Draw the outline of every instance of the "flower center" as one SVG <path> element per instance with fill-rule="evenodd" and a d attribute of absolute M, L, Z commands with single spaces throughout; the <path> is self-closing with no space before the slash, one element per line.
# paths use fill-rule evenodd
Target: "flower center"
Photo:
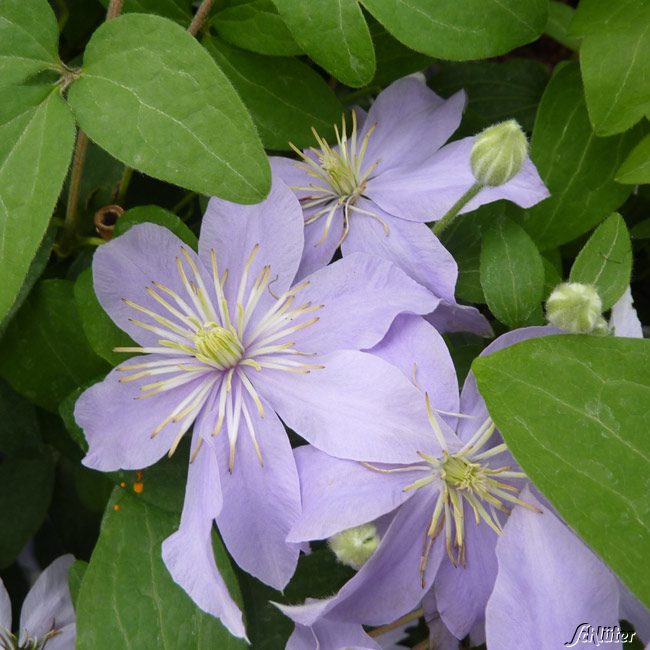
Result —
<path fill-rule="evenodd" d="M 4 628 L 0 627 L 0 650 L 42 650 L 46 647 L 49 640 L 59 634 L 59 630 L 54 628 L 41 637 L 37 638 L 26 637 L 22 643 L 19 643 L 18 638 L 9 631 Z"/>
<path fill-rule="evenodd" d="M 321 217 L 325 219 L 325 227 L 319 244 L 327 239 L 337 210 L 342 208 L 343 222 L 343 229 L 338 245 L 343 242 L 349 231 L 349 220 L 352 213 L 356 213 L 371 217 L 380 222 L 386 234 L 389 234 L 388 226 L 376 212 L 362 208 L 356 205 L 359 198 L 363 197 L 367 183 L 380 161 L 376 161 L 364 168 L 364 159 L 370 137 L 376 126 L 369 128 L 359 144 L 356 114 L 353 110 L 351 135 L 347 136 L 345 116 L 343 116 L 341 129 L 335 126 L 337 144 L 333 148 L 312 128 L 313 133 L 319 148 L 310 148 L 310 155 L 291 145 L 302 160 L 298 165 L 310 176 L 316 179 L 318 183 L 302 186 L 292 186 L 293 190 L 309 191 L 309 195 L 300 199 L 303 209 L 309 212 L 305 219 L 306 225 L 316 222 Z"/>
<path fill-rule="evenodd" d="M 194 335 L 195 356 L 198 360 L 208 363 L 212 363 L 222 370 L 234 367 L 242 358 L 244 349 L 236 333 L 220 326 L 214 322 L 209 322 Z"/>

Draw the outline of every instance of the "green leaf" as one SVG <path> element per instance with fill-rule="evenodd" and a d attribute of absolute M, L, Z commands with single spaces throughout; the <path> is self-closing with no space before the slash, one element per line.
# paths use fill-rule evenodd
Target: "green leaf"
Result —
<path fill-rule="evenodd" d="M 19 83 L 45 69 L 58 69 L 60 63 L 58 52 L 59 31 L 56 18 L 47 0 L 0 0 L 0 87 Z M 2 100 L 6 99 L 6 89 Z"/>
<path fill-rule="evenodd" d="M 637 240 L 650 239 L 650 218 L 641 221 L 633 226 L 630 232 L 631 238 Z"/>
<path fill-rule="evenodd" d="M 544 282 L 543 301 L 545 302 L 552 292 L 562 281 L 562 276 L 555 265 L 545 256 L 543 254 L 542 260 L 544 267 Z"/>
<path fill-rule="evenodd" d="M 623 218 L 615 212 L 596 229 L 576 258 L 571 269 L 570 276 L 570 281 L 594 285 L 598 291 L 603 304 L 603 310 L 609 309 L 622 295 L 630 282 L 632 263 L 632 253 L 630 236 Z"/>
<path fill-rule="evenodd" d="M 650 76 L 648 72 L 648 61 L 650 57 L 650 3 L 637 0 L 621 0 L 615 3 L 605 2 L 601 0 L 582 0 L 570 29 L 573 35 L 583 36 L 580 51 L 580 63 L 589 113 L 595 132 L 599 135 L 605 136 L 625 131 L 645 116 L 650 117 Z"/>
<path fill-rule="evenodd" d="M 376 56 L 376 73 L 372 85 L 384 86 L 402 77 L 422 70 L 430 66 L 432 62 L 432 58 L 407 47 L 397 40 L 378 22 L 372 18 L 368 21 Z"/>
<path fill-rule="evenodd" d="M 59 405 L 58 411 L 66 429 L 72 439 L 84 453 L 87 452 L 89 447 L 82 429 L 78 426 L 74 417 L 74 410 L 76 402 L 82 393 L 95 382 L 91 381 L 87 385 L 83 385 L 75 389 L 64 398 Z"/>
<path fill-rule="evenodd" d="M 650 135 L 644 138 L 630 153 L 618 170 L 616 176 L 616 181 L 620 183 L 633 185 L 650 183 Z"/>
<path fill-rule="evenodd" d="M 12 308 L 43 240 L 69 165 L 75 134 L 73 118 L 57 90 L 42 86 L 16 86 L 5 90 L 0 107 L 0 243 L 0 276 L 3 280 L 0 295 L 0 323 Z"/>
<path fill-rule="evenodd" d="M 81 560 L 75 560 L 70 567 L 68 577 L 68 581 L 72 602 L 76 609 L 77 600 L 82 581 L 88 566 L 88 562 Z"/>
<path fill-rule="evenodd" d="M 32 537 L 43 521 L 51 499 L 54 476 L 54 462 L 50 449 L 43 444 L 35 411 L 31 404 L 13 392 L 4 382 L 0 382 L 0 484 L 5 487 L 0 492 L 0 568 L 4 568 L 12 563 L 28 540 Z"/>
<path fill-rule="evenodd" d="M 551 248 L 569 241 L 586 232 L 621 205 L 632 190 L 614 182 L 614 173 L 639 136 L 634 132 L 607 138 L 596 138 L 589 122 L 582 92 L 578 65 L 572 63 L 561 67 L 554 76 L 546 89 L 539 107 L 531 142 L 531 157 L 552 196 L 526 211 L 516 209 L 513 213 L 541 249 Z"/>
<path fill-rule="evenodd" d="M 430 80 L 431 87 L 438 93 L 446 97 L 462 89 L 467 92 L 468 100 L 458 136 L 472 135 L 495 123 L 513 118 L 517 120 L 526 131 L 532 131 L 536 110 L 548 81 L 548 72 L 542 64 L 531 59 L 519 59 L 515 58 L 500 62 L 440 63 L 440 69 Z"/>
<path fill-rule="evenodd" d="M 485 231 L 480 254 L 480 279 L 487 303 L 493 314 L 502 322 L 513 328 L 536 323 L 542 320 L 540 303 L 543 297 L 544 285 L 544 268 L 541 256 L 534 243 L 522 228 L 512 221 L 504 218 L 497 221 Z"/>
<path fill-rule="evenodd" d="M 289 150 L 289 141 L 302 149 L 313 144 L 312 126 L 326 139 L 333 131 L 332 125 L 340 120 L 343 108 L 339 100 L 321 76 L 308 66 L 296 59 L 280 57 L 269 58 L 233 48 L 213 38 L 206 38 L 203 43 L 221 68 L 226 74 L 251 113 L 266 148 L 277 150 Z"/>
<path fill-rule="evenodd" d="M 360 0 L 370 13 L 394 36 L 412 49 L 436 58 L 455 60 L 466 60 L 489 57 L 503 54 L 516 47 L 535 40 L 546 26 L 548 2 L 544 0 L 468 0 L 438 0 L 434 2 L 427 0 Z"/>
<path fill-rule="evenodd" d="M 215 14 L 211 24 L 222 39 L 234 45 L 250 51 L 269 56 L 289 56 L 302 54 L 302 50 L 292 36 L 283 20 L 279 15 L 272 0 L 231 0 L 231 4 Z"/>
<path fill-rule="evenodd" d="M 36 287 L 11 322 L 0 344 L 0 373 L 16 391 L 45 409 L 56 411 L 60 402 L 76 387 L 106 372 L 109 366 L 92 351 L 84 333 L 74 300 L 73 283 L 65 280 L 44 280 Z"/>
<path fill-rule="evenodd" d="M 650 438 L 647 434 L 650 424 L 650 341 L 623 338 L 561 335 L 529 340 L 474 361 L 473 367 L 480 391 L 496 424 L 513 454 L 530 478 L 551 502 L 566 521 L 611 567 L 644 604 L 650 607 L 650 574 L 647 561 L 647 550 L 650 546 L 650 502 L 648 498 L 648 468 L 650 461 Z"/>
<path fill-rule="evenodd" d="M 572 7 L 557 0 L 551 0 L 549 3 L 549 13 L 547 25 L 544 31 L 549 36 L 562 45 L 571 50 L 578 51 L 580 44 L 579 39 L 571 36 L 569 32 L 569 27 L 574 17 L 575 12 Z"/>
<path fill-rule="evenodd" d="M 182 220 L 175 214 L 156 205 L 150 205 L 146 206 L 140 206 L 132 208 L 123 213 L 116 223 L 114 230 L 114 237 L 121 235 L 128 231 L 132 226 L 143 223 L 153 223 L 165 227 L 194 250 L 198 250 L 198 240 L 196 236 Z"/>
<path fill-rule="evenodd" d="M 108 504 L 100 535 L 80 589 L 77 611 L 77 650 L 100 650 L 156 648 L 205 650 L 246 648 L 245 642 L 230 635 L 217 619 L 201 611 L 180 587 L 174 583 L 161 559 L 161 543 L 178 528 L 178 515 L 152 505 L 139 496 L 116 487 Z M 232 593 L 236 590 L 235 578 L 222 545 L 216 540 L 216 550 L 220 569 Z M 150 480 L 144 489 L 156 489 L 155 480 Z M 182 491 L 183 485 L 175 486 Z"/>
<path fill-rule="evenodd" d="M 206 194 L 244 203 L 258 202 L 264 198 L 270 187 L 270 168 L 249 114 L 227 79 L 209 55 L 191 35 L 173 22 L 154 15 L 128 14 L 105 23 L 94 33 L 86 49 L 81 77 L 69 88 L 68 99 L 82 129 L 98 144 L 122 162 L 154 177 Z"/>
<path fill-rule="evenodd" d="M 192 0 L 124 0 L 121 13 L 127 13 L 134 12 L 141 13 L 156 14 L 175 21 L 185 27 L 189 26 L 193 16 L 192 9 Z M 100 0 L 105 7 L 108 7 L 110 0 Z"/>
<path fill-rule="evenodd" d="M 126 347 L 136 345 L 129 336 L 115 324 L 101 306 L 95 294 L 93 286 L 92 270 L 87 267 L 77 278 L 74 284 L 74 297 L 83 330 L 88 342 L 95 353 L 113 366 L 126 360 L 129 356 L 122 353 L 117 353 L 112 350 L 117 347 Z"/>
<path fill-rule="evenodd" d="M 346 85 L 353 87 L 360 87 L 369 83 L 374 78 L 376 63 L 372 41 L 368 27 L 357 0 L 321 0 L 317 2 L 305 2 L 301 0 L 272 0 L 296 41 L 313 60 Z"/>

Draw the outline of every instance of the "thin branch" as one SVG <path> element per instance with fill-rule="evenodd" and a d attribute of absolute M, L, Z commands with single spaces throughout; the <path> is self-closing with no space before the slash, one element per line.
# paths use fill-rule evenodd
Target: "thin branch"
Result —
<path fill-rule="evenodd" d="M 76 142 L 71 172 L 64 225 L 64 238 L 68 244 L 72 242 L 76 230 L 77 212 L 81 182 L 88 144 L 88 136 L 79 129 Z"/>
<path fill-rule="evenodd" d="M 196 36 L 200 30 L 211 9 L 213 4 L 213 0 L 202 0 L 201 4 L 193 18 L 187 31 L 194 36 Z"/>
<path fill-rule="evenodd" d="M 375 629 L 368 633 L 370 637 L 377 637 L 388 632 L 411 622 L 416 621 L 423 616 L 423 609 L 421 608 L 403 616 L 391 623 Z"/>
<path fill-rule="evenodd" d="M 111 1 L 107 10 L 106 21 L 113 19 L 120 15 L 122 8 L 123 0 L 111 0 Z"/>

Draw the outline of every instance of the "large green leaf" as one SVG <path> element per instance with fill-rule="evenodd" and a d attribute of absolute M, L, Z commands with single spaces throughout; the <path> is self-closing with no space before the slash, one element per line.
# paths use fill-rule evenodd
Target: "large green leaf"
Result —
<path fill-rule="evenodd" d="M 290 56 L 302 53 L 302 49 L 295 41 L 277 10 L 272 0 L 231 0 L 230 4 L 215 14 L 211 24 L 222 39 L 232 44 L 247 50 L 270 56 Z"/>
<path fill-rule="evenodd" d="M 480 280 L 487 304 L 494 315 L 502 322 L 514 328 L 542 321 L 541 306 L 544 289 L 544 267 L 541 256 L 534 243 L 524 230 L 518 224 L 504 217 L 485 229 L 480 254 Z"/>
<path fill-rule="evenodd" d="M 16 391 L 48 410 L 56 411 L 60 402 L 76 387 L 106 372 L 109 366 L 92 351 L 84 334 L 74 300 L 73 283 L 65 280 L 45 280 L 36 287 L 11 322 L 0 344 L 0 373 Z"/>
<path fill-rule="evenodd" d="M 648 486 L 648 468 L 650 464 L 650 409 L 650 341 L 622 338 L 561 335 L 529 340 L 475 361 L 473 365 L 479 388 L 500 431 L 515 457 L 531 479 L 557 509 L 560 514 L 609 565 L 646 605 L 650 607 L 650 566 L 646 558 L 650 545 L 650 494 Z"/>
<path fill-rule="evenodd" d="M 616 180 L 620 183 L 635 185 L 638 184 L 646 184 L 650 183 L 650 136 L 646 136 L 630 153 L 618 170 Z"/>
<path fill-rule="evenodd" d="M 155 177 L 209 195 L 215 195 L 243 203 L 259 202 L 271 187 L 269 165 L 249 114 L 227 79 L 209 55 L 192 36 L 175 23 L 155 15 L 127 14 L 103 24 L 93 35 L 86 49 L 81 77 L 70 86 L 68 99 L 81 126 L 95 142 L 124 163 Z"/>
<path fill-rule="evenodd" d="M 571 269 L 570 276 L 571 281 L 595 285 L 603 303 L 603 310 L 609 309 L 621 296 L 630 282 L 632 263 L 632 252 L 630 238 L 625 222 L 619 214 L 614 213 L 596 229 L 576 258 Z"/>
<path fill-rule="evenodd" d="M 108 504 L 99 539 L 83 579 L 77 602 L 77 650 L 140 650 L 145 648 L 203 650 L 232 650 L 246 647 L 245 642 L 230 635 L 217 619 L 201 611 L 180 587 L 174 583 L 161 558 L 161 543 L 178 528 L 178 514 L 153 505 L 138 495 L 116 487 Z M 220 569 L 232 593 L 237 591 L 235 578 L 222 545 L 215 536 L 215 548 Z M 158 483 L 152 478 L 153 470 L 145 480 L 145 492 L 156 489 Z M 182 485 L 176 485 L 177 490 L 182 491 Z"/>
<path fill-rule="evenodd" d="M 43 86 L 14 86 L 5 89 L 0 107 L 0 275 L 2 282 L 0 293 L 0 323 L 10 312 L 46 232 L 48 224 L 68 168 L 74 141 L 74 120 L 57 90 Z"/>
<path fill-rule="evenodd" d="M 56 18 L 47 0 L 0 0 L 0 87 L 20 82 L 45 69 L 58 69 L 60 61 L 58 55 L 58 44 L 59 32 Z M 6 96 L 5 91 L 3 101 Z"/>
<path fill-rule="evenodd" d="M 198 250 L 198 240 L 196 236 L 182 220 L 175 214 L 157 205 L 146 205 L 131 208 L 122 214 L 120 218 L 116 222 L 113 235 L 115 237 L 122 235 L 135 225 L 143 223 L 153 223 L 165 227 L 194 250 Z"/>
<path fill-rule="evenodd" d="M 513 118 L 517 120 L 526 131 L 532 131 L 536 111 L 549 77 L 546 68 L 538 62 L 530 59 L 514 59 L 498 62 L 483 61 L 467 63 L 441 63 L 439 71 L 430 80 L 431 87 L 438 93 L 446 97 L 463 88 L 469 97 L 458 136 L 471 135 L 497 122 Z"/>
<path fill-rule="evenodd" d="M 3 487 L 0 493 L 0 569 L 12 563 L 30 537 L 35 533 L 45 517 L 52 493 L 54 463 L 51 451 L 43 445 L 34 406 L 13 392 L 4 382 L 0 382 L 0 483 Z"/>
<path fill-rule="evenodd" d="M 374 76 L 376 63 L 372 41 L 369 30 L 357 0 L 319 0 L 319 2 L 304 2 L 304 0 L 272 0 L 296 41 L 311 58 L 347 86 L 358 87 L 368 84 Z"/>
<path fill-rule="evenodd" d="M 204 43 L 221 68 L 227 75 L 249 110 L 257 126 L 264 145 L 269 149 L 280 150 L 290 149 L 288 142 L 302 148 L 313 144 L 312 127 L 327 138 L 332 130 L 332 125 L 340 120 L 343 109 L 339 100 L 321 76 L 308 66 L 294 58 L 278 57 L 270 58 L 236 49 L 214 38 L 206 38 Z"/>
<path fill-rule="evenodd" d="M 571 27 L 571 34 L 583 37 L 580 49 L 580 63 L 589 113 L 595 132 L 599 135 L 610 135 L 627 130 L 644 116 L 650 117 L 650 76 L 647 71 L 650 58 L 650 3 L 644 0 L 619 0 L 615 3 L 604 0 L 581 0 Z"/>
<path fill-rule="evenodd" d="M 578 51 L 580 43 L 578 39 L 571 36 L 569 32 L 570 26 L 575 14 L 574 9 L 560 0 L 550 0 L 549 5 L 549 15 L 547 24 L 544 33 L 571 50 Z"/>
<path fill-rule="evenodd" d="M 411 48 L 434 57 L 453 60 L 467 60 L 495 56 L 534 40 L 541 34 L 547 23 L 548 2 L 544 0 L 480 0 L 435 0 L 361 0 L 362 4 L 399 40 Z"/>
<path fill-rule="evenodd" d="M 559 69 L 547 87 L 538 110 L 531 143 L 531 157 L 551 193 L 550 197 L 525 212 L 515 211 L 522 224 L 541 249 L 547 249 L 569 241 L 590 229 L 622 204 L 632 190 L 613 181 L 616 171 L 638 137 L 636 132 L 605 138 L 596 137 L 589 122 L 581 86 L 578 64 L 567 64 Z"/>

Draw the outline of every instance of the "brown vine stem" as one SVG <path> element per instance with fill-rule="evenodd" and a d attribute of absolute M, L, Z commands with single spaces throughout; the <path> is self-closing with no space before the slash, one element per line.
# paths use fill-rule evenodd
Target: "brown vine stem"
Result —
<path fill-rule="evenodd" d="M 187 31 L 194 36 L 196 36 L 202 27 L 204 22 L 208 15 L 213 4 L 213 0 L 202 0 L 201 5 L 200 5 L 189 26 Z"/>
<path fill-rule="evenodd" d="M 408 623 L 418 620 L 423 614 L 423 609 L 421 608 L 405 615 L 391 623 L 375 629 L 368 633 L 370 637 L 377 637 Z"/>
<path fill-rule="evenodd" d="M 77 211 L 81 183 L 88 144 L 88 136 L 79 128 L 73 157 L 65 219 L 63 226 L 63 236 L 58 250 L 64 255 L 68 254 L 76 241 Z M 121 13 L 123 0 L 111 0 L 107 10 L 106 21 L 116 17 Z"/>

